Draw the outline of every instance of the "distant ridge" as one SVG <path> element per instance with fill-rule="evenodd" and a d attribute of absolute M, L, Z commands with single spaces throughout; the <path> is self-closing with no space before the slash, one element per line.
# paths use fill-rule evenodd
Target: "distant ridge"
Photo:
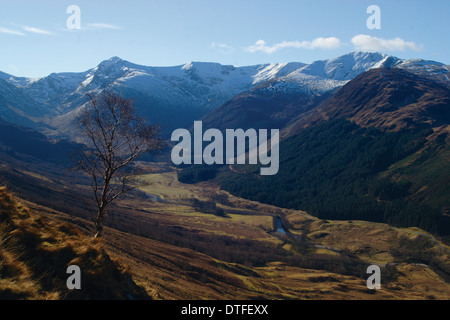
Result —
<path fill-rule="evenodd" d="M 47 134 L 72 138 L 76 137 L 76 131 L 71 125 L 71 121 L 76 113 L 85 106 L 87 93 L 96 93 L 106 90 L 112 90 L 134 100 L 138 112 L 150 122 L 160 124 L 163 132 L 167 135 L 175 128 L 187 127 L 216 108 L 231 101 L 234 106 L 240 95 L 244 100 L 248 97 L 270 97 L 267 101 L 273 107 L 255 111 L 256 105 L 250 106 L 248 115 L 244 111 L 243 116 L 260 118 L 264 114 L 260 125 L 273 122 L 276 126 L 284 125 L 295 116 L 313 107 L 321 97 L 331 93 L 362 73 L 375 68 L 402 68 L 418 75 L 448 84 L 448 67 L 438 62 L 419 60 L 404 60 L 381 53 L 357 51 L 338 57 L 306 64 L 298 62 L 284 63 L 271 63 L 240 67 L 206 62 L 190 62 L 183 65 L 168 67 L 155 67 L 138 65 L 117 57 L 113 57 L 84 72 L 53 73 L 41 79 L 21 78 L 0 72 L 0 117 L 11 122 L 34 127 Z M 279 105 L 280 95 L 285 105 Z M 265 103 L 260 99 L 255 99 L 255 103 Z M 244 102 L 243 108 L 249 108 Z"/>

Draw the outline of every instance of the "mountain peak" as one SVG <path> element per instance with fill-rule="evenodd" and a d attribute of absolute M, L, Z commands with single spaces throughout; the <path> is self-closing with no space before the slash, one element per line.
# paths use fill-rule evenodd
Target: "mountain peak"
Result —
<path fill-rule="evenodd" d="M 346 55 L 351 55 L 355 57 L 361 58 L 376 57 L 385 57 L 389 55 L 380 52 L 372 51 L 368 51 L 358 50 L 360 51 L 355 51 L 351 52 L 348 54 Z"/>
<path fill-rule="evenodd" d="M 362 73 L 373 68 L 390 67 L 400 60 L 400 59 L 379 52 L 359 51 L 355 51 L 332 59 L 316 61 L 299 70 L 305 74 L 334 80 L 347 81 L 352 79 Z"/>
<path fill-rule="evenodd" d="M 328 65 L 336 62 L 340 63 L 356 65 L 365 64 L 377 63 L 378 62 L 383 61 L 389 58 L 393 58 L 398 59 L 392 56 L 382 53 L 378 52 L 364 51 L 356 51 L 334 58 L 327 60 Z"/>
<path fill-rule="evenodd" d="M 116 75 L 118 76 L 122 74 L 122 71 L 124 67 L 128 66 L 128 62 L 116 56 L 113 57 L 107 60 L 102 61 L 97 67 L 93 69 L 95 73 L 100 72 L 100 74 L 103 74 L 109 77 L 109 76 Z"/>
<path fill-rule="evenodd" d="M 85 93 L 92 91 L 100 91 L 105 88 L 122 90 L 141 99 L 139 107 L 144 116 L 152 117 L 152 121 L 159 122 L 167 128 L 181 127 L 216 107 L 243 93 L 249 92 L 260 95 L 267 106 L 266 96 L 282 97 L 272 103 L 281 109 L 280 103 L 290 101 L 294 104 L 305 105 L 297 99 L 301 97 L 315 98 L 332 92 L 366 71 L 379 68 L 400 68 L 450 86 L 449 71 L 445 65 L 422 60 L 402 60 L 390 55 L 375 52 L 355 51 L 332 59 L 316 61 L 307 65 L 299 62 L 281 63 L 269 63 L 238 67 L 211 62 L 192 61 L 183 65 L 155 67 L 135 64 L 115 56 L 103 61 L 95 67 L 80 73 L 55 73 L 37 80 L 15 77 L 11 78 L 8 74 L 0 73 L 1 88 L 21 88 L 22 102 L 11 95 L 10 105 L 27 115 L 35 109 L 35 105 L 40 104 L 39 112 L 33 113 L 33 119 L 55 113 L 61 116 L 53 123 L 61 128 L 66 126 L 65 121 L 72 116 L 71 111 L 79 107 Z M 7 119 L 21 123 L 23 118 L 12 110 Z M 175 122 L 172 110 L 177 110 L 177 119 Z M 290 116 L 296 114 L 284 113 Z M 249 97 L 244 94 L 241 98 Z"/>
<path fill-rule="evenodd" d="M 112 57 L 111 58 L 106 61 L 108 61 L 112 63 L 114 63 L 126 61 L 117 56 L 114 56 Z"/>
<path fill-rule="evenodd" d="M 102 61 L 98 66 L 99 67 L 109 68 L 110 67 L 114 65 L 123 65 L 126 61 L 116 56 L 114 56 L 107 60 Z"/>

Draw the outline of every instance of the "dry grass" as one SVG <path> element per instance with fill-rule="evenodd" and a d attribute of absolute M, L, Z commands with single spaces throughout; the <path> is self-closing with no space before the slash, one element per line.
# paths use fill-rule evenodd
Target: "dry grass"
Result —
<path fill-rule="evenodd" d="M 163 229 L 167 227 L 182 228 L 186 234 L 207 234 L 220 237 L 224 235 L 238 239 L 244 239 L 281 246 L 289 252 L 296 246 L 282 241 L 268 233 L 271 228 L 271 221 L 275 215 L 284 217 L 289 224 L 292 232 L 305 236 L 314 243 L 348 251 L 369 262 L 384 263 L 394 261 L 392 236 L 401 234 L 400 230 L 355 221 L 351 222 L 323 221 L 312 218 L 306 214 L 253 202 L 228 195 L 229 205 L 223 206 L 229 217 L 224 218 L 198 212 L 183 202 L 183 198 L 194 197 L 207 200 L 210 193 L 222 192 L 215 185 L 204 183 L 193 185 L 184 185 L 177 182 L 175 172 L 159 172 L 143 178 L 153 181 L 143 191 L 157 195 L 168 202 L 153 202 L 149 199 L 129 197 L 120 202 L 114 215 L 107 221 L 115 221 L 120 228 L 105 228 L 103 244 L 106 251 L 101 254 L 102 244 L 90 239 L 83 240 L 81 246 L 76 240 L 80 235 L 52 235 L 53 231 L 45 230 L 39 235 L 40 242 L 36 250 L 41 250 L 50 256 L 63 253 L 72 256 L 71 250 L 77 254 L 65 263 L 75 262 L 87 265 L 105 275 L 105 279 L 113 277 L 112 269 L 103 268 L 104 264 L 115 263 L 108 256 L 118 260 L 130 270 L 134 281 L 154 299 L 412 299 L 448 299 L 449 285 L 430 268 L 411 264 L 398 265 L 398 278 L 386 285 L 382 282 L 382 290 L 375 292 L 367 289 L 365 279 L 321 270 L 306 269 L 280 262 L 271 262 L 261 267 L 251 267 L 225 261 L 197 251 L 151 239 L 151 235 L 136 233 L 133 228 L 152 225 Z M 26 203 L 33 211 L 46 219 L 44 225 L 49 225 L 49 229 L 55 229 L 49 221 L 66 221 L 90 232 L 90 224 L 85 220 L 32 203 Z M 60 298 L 64 297 L 54 286 L 52 290 L 38 289 L 33 283 L 40 283 L 33 275 L 22 279 L 24 288 L 34 288 L 35 292 L 23 298 Z M 8 258 L 16 268 L 30 268 L 22 257 L 13 255 Z M 332 251 L 316 247 L 309 252 L 314 256 L 338 256 Z M 31 222 L 32 233 L 39 232 L 39 218 Z M 121 286 L 111 282 L 110 290 L 120 290 Z M 2 281 L 4 289 L 11 285 Z M 413 238 L 410 230 L 404 232 Z M 27 228 L 28 222 L 21 226 Z M 62 239 L 60 243 L 54 239 Z"/>
<path fill-rule="evenodd" d="M 105 251 L 101 241 L 85 236 L 77 229 L 73 225 L 43 218 L 35 214 L 15 199 L 3 186 L 0 191 L 0 299 L 124 299 L 128 296 L 146 297 L 144 292 L 130 282 L 124 268 L 110 258 Z M 66 272 L 68 265 L 78 265 L 82 272 L 82 290 L 67 290 L 66 281 L 69 276 Z"/>
<path fill-rule="evenodd" d="M 388 288 L 393 290 L 402 296 L 402 299 L 441 299 L 446 300 L 450 299 L 450 286 L 448 274 L 448 267 L 450 262 L 449 247 L 439 241 L 437 245 L 433 240 L 437 241 L 432 235 L 418 228 L 395 228 L 386 224 L 361 221 L 337 221 L 313 219 L 309 219 L 297 214 L 290 214 L 287 218 L 297 233 L 301 233 L 314 243 L 351 254 L 371 264 L 396 266 L 397 273 L 394 279 L 389 283 Z"/>

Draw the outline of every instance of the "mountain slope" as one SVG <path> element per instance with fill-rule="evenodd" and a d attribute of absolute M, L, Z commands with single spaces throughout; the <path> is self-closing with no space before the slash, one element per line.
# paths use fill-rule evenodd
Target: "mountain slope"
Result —
<path fill-rule="evenodd" d="M 77 144 L 64 140 L 59 140 L 53 141 L 49 139 L 44 135 L 32 129 L 7 122 L 0 119 L 0 150 L 7 155 L 17 159 L 24 159 L 28 157 L 32 157 L 39 160 L 57 164 L 64 166 L 68 164 L 69 156 L 75 149 L 79 147 Z"/>
<path fill-rule="evenodd" d="M 396 131 L 407 128 L 419 128 L 424 126 L 437 127 L 450 124 L 450 88 L 445 85 L 398 68 L 387 69 L 383 68 L 370 70 L 353 79 L 329 99 L 307 114 L 303 115 L 298 121 L 285 130 L 291 135 L 303 128 L 331 118 L 345 118 L 365 127 L 371 126 L 390 131 Z"/>
<path fill-rule="evenodd" d="M 258 87 L 247 92 L 238 95 L 224 104 L 210 112 L 201 119 L 205 128 L 215 128 L 222 130 L 233 128 L 241 128 L 245 130 L 250 128 L 259 129 L 277 129 L 282 128 L 294 119 L 317 106 L 321 102 L 330 96 L 332 93 L 325 93 L 321 95 L 312 94 L 303 90 L 279 90 L 276 87 L 279 82 L 273 81 L 269 81 Z"/>
<path fill-rule="evenodd" d="M 76 131 L 70 123 L 74 116 L 87 103 L 86 94 L 99 92 L 106 89 L 119 92 L 127 98 L 132 98 L 139 113 L 151 122 L 160 124 L 165 135 L 170 134 L 173 129 L 189 126 L 215 108 L 227 103 L 214 114 L 215 111 L 204 120 L 212 126 L 218 124 L 223 116 L 228 115 L 222 126 L 240 125 L 239 112 L 248 123 L 247 127 L 253 126 L 251 118 L 255 117 L 255 126 L 283 126 L 291 122 L 302 113 L 314 107 L 324 98 L 358 75 L 373 68 L 392 67 L 402 68 L 448 85 L 448 68 L 444 65 L 433 61 L 413 60 L 404 60 L 379 53 L 361 52 L 355 52 L 336 58 L 314 62 L 308 65 L 303 63 L 276 63 L 239 67 L 221 65 L 217 63 L 194 62 L 172 67 L 155 67 L 138 65 L 116 57 L 103 61 L 96 67 L 83 72 L 73 73 L 55 73 L 40 79 L 20 78 L 3 73 L 0 76 L 0 99 L 1 117 L 10 122 L 37 127 L 41 132 L 58 136 L 76 137 Z"/>
<path fill-rule="evenodd" d="M 442 64 L 433 61 L 413 60 L 402 60 L 395 57 L 378 53 L 354 52 L 343 56 L 332 59 L 313 62 L 298 69 L 285 76 L 280 77 L 267 81 L 252 89 L 237 96 L 209 113 L 202 119 L 205 127 L 212 127 L 221 129 L 230 128 L 276 128 L 281 129 L 294 123 L 299 119 L 302 124 L 312 120 L 304 114 L 313 109 L 332 96 L 353 79 L 369 70 L 389 69 L 408 72 L 425 81 L 435 80 L 445 87 L 450 85 L 447 77 L 448 69 Z M 361 99 L 367 99 L 366 92 L 362 92 L 357 96 Z M 373 88 L 371 92 L 374 96 L 381 88 Z"/>
<path fill-rule="evenodd" d="M 36 300 L 53 299 L 149 299 L 145 291 L 134 283 L 123 267 L 109 257 L 104 250 L 101 243 L 85 236 L 79 231 L 69 224 L 47 220 L 36 215 L 17 201 L 3 186 L 0 193 L 0 299 L 32 299 Z M 67 290 L 66 281 L 69 276 L 65 271 L 69 265 L 78 265 L 81 270 L 81 290 Z"/>
<path fill-rule="evenodd" d="M 323 219 L 358 219 L 390 223 L 401 226 L 416 226 L 446 236 L 450 229 L 450 222 L 446 214 L 450 205 L 448 186 L 450 167 L 448 156 L 450 146 L 448 135 L 450 123 L 450 88 L 440 81 L 409 72 L 401 68 L 389 68 L 376 68 L 363 73 L 347 83 L 329 98 L 314 108 L 300 114 L 297 120 L 285 128 L 280 146 L 280 169 L 277 175 L 268 177 L 259 176 L 259 166 L 241 166 L 224 167 L 218 172 L 216 180 L 226 190 L 239 196 L 283 207 L 305 210 Z M 179 176 L 183 178 L 183 173 L 192 170 L 202 170 L 196 167 L 183 170 Z"/>
<path fill-rule="evenodd" d="M 314 62 L 310 65 L 306 65 L 286 75 L 267 81 L 252 89 L 239 95 L 212 111 L 202 118 L 205 127 L 210 127 L 222 129 L 231 128 L 274 128 L 281 129 L 294 119 L 299 117 L 304 113 L 312 109 L 325 99 L 332 95 L 334 91 L 341 87 L 355 76 L 372 68 L 383 65 L 389 57 L 381 54 L 355 52 L 338 58 Z"/>
<path fill-rule="evenodd" d="M 39 129 L 45 129 L 47 126 L 39 121 L 42 115 L 50 113 L 49 109 L 33 100 L 22 88 L 18 88 L 12 84 L 7 80 L 0 78 L 0 118 L 13 123 Z"/>
<path fill-rule="evenodd" d="M 427 186 L 413 183 L 410 179 L 402 178 L 395 179 L 390 175 L 382 175 L 391 167 L 413 155 L 427 145 L 427 138 L 432 130 L 427 130 L 416 132 L 408 130 L 387 133 L 373 128 L 363 128 L 344 119 L 331 119 L 316 126 L 305 129 L 296 135 L 281 141 L 280 148 L 280 168 L 278 174 L 273 176 L 259 176 L 258 166 L 234 166 L 234 172 L 228 172 L 228 168 L 224 167 L 222 172 L 217 175 L 216 181 L 220 183 L 223 189 L 238 196 L 282 207 L 303 210 L 322 219 L 361 220 L 390 223 L 397 226 L 408 227 L 415 226 L 443 236 L 448 235 L 450 230 L 450 219 L 441 213 L 442 209 L 450 205 L 448 194 L 438 202 L 429 191 L 427 200 L 415 197 L 416 190 Z M 446 189 L 445 181 L 449 176 L 445 173 L 442 180 L 428 181 L 430 190 L 439 190 Z M 448 172 L 449 164 L 442 163 Z"/>
<path fill-rule="evenodd" d="M 85 94 L 94 93 L 107 89 L 119 92 L 127 98 L 132 98 L 139 113 L 151 122 L 160 124 L 164 133 L 168 133 L 175 128 L 186 126 L 195 119 L 199 118 L 208 111 L 236 95 L 253 87 L 259 83 L 288 73 L 304 65 L 299 63 L 268 64 L 246 67 L 225 66 L 215 63 L 192 62 L 185 65 L 172 67 L 150 67 L 134 64 L 116 57 L 114 57 L 101 63 L 96 67 L 85 72 L 52 74 L 47 77 L 26 83 L 20 87 L 36 101 L 47 106 L 56 113 L 51 115 L 48 123 L 69 136 L 71 131 L 70 122 L 74 115 L 87 102 Z"/>

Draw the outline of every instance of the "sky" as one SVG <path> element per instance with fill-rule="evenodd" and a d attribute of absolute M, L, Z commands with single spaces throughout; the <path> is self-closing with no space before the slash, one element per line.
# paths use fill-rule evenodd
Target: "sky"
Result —
<path fill-rule="evenodd" d="M 357 50 L 378 51 L 406 59 L 419 58 L 450 64 L 449 22 L 450 0 L 419 1 L 415 0 L 254 0 L 85 0 L 8 1 L 0 0 L 0 71 L 15 75 L 35 78 L 43 77 L 55 72 L 81 72 L 97 66 L 101 61 L 117 56 L 134 63 L 150 66 L 169 66 L 182 65 L 191 61 L 216 62 L 227 65 L 244 66 L 263 63 L 290 62 L 310 63 L 314 61 L 332 58 Z M 367 10 L 374 4 L 380 11 Z"/>

